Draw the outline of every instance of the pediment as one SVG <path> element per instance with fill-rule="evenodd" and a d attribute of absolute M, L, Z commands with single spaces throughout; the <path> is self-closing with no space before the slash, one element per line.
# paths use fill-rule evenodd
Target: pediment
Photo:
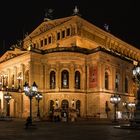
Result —
<path fill-rule="evenodd" d="M 25 53 L 26 51 L 17 50 L 19 51 L 15 50 L 13 51 L 8 51 L 1 56 L 0 59 L 0 63 L 4 62 L 8 60 L 16 57 L 20 55 Z"/>
<path fill-rule="evenodd" d="M 26 36 L 25 40 L 33 37 L 45 32 L 61 24 L 63 24 L 63 23 L 68 21 L 72 19 L 73 16 L 71 16 L 69 17 L 63 18 L 52 20 L 45 21 L 38 26 L 35 30 L 28 35 Z"/>

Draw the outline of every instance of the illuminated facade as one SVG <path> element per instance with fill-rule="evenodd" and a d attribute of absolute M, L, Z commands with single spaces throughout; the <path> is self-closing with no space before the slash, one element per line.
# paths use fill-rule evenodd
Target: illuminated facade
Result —
<path fill-rule="evenodd" d="M 113 112 L 113 106 L 110 102 L 110 96 L 116 93 L 121 96 L 121 101 L 118 106 L 118 110 L 121 114 L 125 110 L 123 106 L 123 102 L 130 101 L 134 101 L 136 90 L 136 86 L 132 80 L 132 76 L 133 60 L 138 61 L 140 60 L 140 51 L 134 47 L 126 43 L 107 32 L 90 23 L 77 15 L 53 20 L 44 20 L 35 30 L 25 37 L 25 39 L 14 46 L 13 50 L 7 51 L 0 59 L 0 75 L 1 73 L 0 82 L 0 109 L 1 113 L 6 113 L 6 103 L 3 96 L 5 88 L 12 95 L 12 99 L 10 101 L 10 116 L 17 117 L 27 117 L 29 114 L 29 100 L 23 91 L 23 86 L 26 81 L 30 85 L 35 81 L 38 86 L 38 90 L 43 94 L 43 98 L 40 102 L 40 109 L 41 117 L 48 117 L 51 110 L 59 108 L 61 113 L 62 110 L 75 109 L 77 113 L 77 116 L 84 117 L 106 118 L 108 115 L 105 108 L 110 107 L 109 116 L 111 119 Z M 33 102 L 33 116 L 36 116 L 37 112 L 37 102 L 34 97 Z"/>

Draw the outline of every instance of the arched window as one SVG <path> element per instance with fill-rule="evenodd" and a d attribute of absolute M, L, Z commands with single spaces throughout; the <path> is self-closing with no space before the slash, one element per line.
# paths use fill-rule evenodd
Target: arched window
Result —
<path fill-rule="evenodd" d="M 115 82 L 115 88 L 117 92 L 119 89 L 120 76 L 119 73 L 116 73 Z"/>
<path fill-rule="evenodd" d="M 129 78 L 125 77 L 125 93 L 128 93 L 128 79 Z"/>
<path fill-rule="evenodd" d="M 64 88 L 69 88 L 69 74 L 67 70 L 63 70 L 61 74 L 61 87 Z"/>
<path fill-rule="evenodd" d="M 50 89 L 55 89 L 56 83 L 56 78 L 55 73 L 56 72 L 52 71 L 50 73 Z"/>
<path fill-rule="evenodd" d="M 25 82 L 29 83 L 29 71 L 28 69 L 25 73 Z"/>
<path fill-rule="evenodd" d="M 18 84 L 18 88 L 22 87 L 21 86 L 22 74 L 20 71 L 17 76 Z"/>
<path fill-rule="evenodd" d="M 67 117 L 68 116 L 68 112 L 69 104 L 68 100 L 62 100 L 61 105 L 62 110 L 61 113 L 61 117 Z"/>
<path fill-rule="evenodd" d="M 15 77 L 13 73 L 12 78 L 12 86 L 14 86 L 14 77 Z"/>
<path fill-rule="evenodd" d="M 68 100 L 62 100 L 61 106 L 63 110 L 67 110 L 69 106 L 69 104 Z"/>
<path fill-rule="evenodd" d="M 80 109 L 81 103 L 79 99 L 78 101 L 77 99 L 76 104 L 77 116 L 80 117 Z"/>
<path fill-rule="evenodd" d="M 5 85 L 7 88 L 8 84 L 8 77 L 9 79 L 8 75 L 6 75 L 5 80 Z"/>
<path fill-rule="evenodd" d="M 81 72 L 77 71 L 75 73 L 75 87 L 76 89 L 80 89 L 80 73 Z"/>
<path fill-rule="evenodd" d="M 109 87 L 109 76 L 108 72 L 105 72 L 105 89 L 107 89 L 108 91 Z"/>

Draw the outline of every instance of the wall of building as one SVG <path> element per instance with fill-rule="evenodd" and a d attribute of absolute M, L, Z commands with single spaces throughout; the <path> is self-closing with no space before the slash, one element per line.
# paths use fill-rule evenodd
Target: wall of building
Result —
<path fill-rule="evenodd" d="M 41 116 L 45 117 L 49 116 L 50 106 L 50 101 L 54 101 L 54 107 L 61 108 L 63 100 L 68 100 L 68 107 L 76 108 L 76 101 L 80 101 L 80 116 L 84 117 L 107 118 L 108 116 L 105 111 L 107 102 L 110 109 L 109 116 L 111 119 L 113 115 L 113 104 L 110 103 L 110 96 L 116 94 L 120 95 L 122 99 L 121 103 L 119 105 L 119 110 L 124 110 L 122 103 L 126 101 L 134 101 L 134 93 L 136 93 L 136 86 L 132 80 L 132 70 L 133 64 L 128 61 L 128 58 L 132 59 L 139 60 L 139 50 L 129 45 L 110 34 L 98 28 L 79 17 L 75 16 L 72 18 L 65 18 L 55 22 L 43 23 L 26 38 L 24 40 L 22 48 L 19 52 L 16 49 L 12 52 L 9 51 L 0 58 L 1 90 L 4 83 L 6 88 L 7 87 L 12 95 L 12 99 L 10 101 L 10 115 L 16 117 L 27 117 L 29 114 L 29 98 L 23 93 L 23 86 L 26 81 L 31 86 L 35 80 L 38 86 L 38 90 L 43 94 L 43 98 L 40 102 L 40 108 Z M 91 50 L 100 46 L 105 51 L 94 51 L 90 54 L 66 51 L 62 52 L 41 53 L 41 50 L 46 50 L 54 48 L 68 47 L 72 47 L 77 46 L 81 48 L 85 48 Z M 69 88 L 61 88 L 62 81 L 62 77 L 61 75 L 63 70 L 67 70 L 69 74 Z M 55 84 L 55 88 L 50 89 L 50 76 L 51 71 L 55 72 L 56 79 Z M 75 89 L 75 73 L 76 71 L 80 72 L 80 89 Z M 1 107 L 2 111 L 6 111 L 6 104 L 3 96 L 5 92 L 1 91 L 0 97 L 1 101 Z M 35 117 L 37 113 L 37 102 L 34 97 L 32 101 L 33 115 Z M 108 73 L 108 86 L 106 89 L 105 79 L 105 73 Z M 70 29 L 70 35 L 61 36 L 64 30 L 66 35 L 67 29 Z M 116 89 L 116 74 L 119 78 L 117 91 Z M 45 38 L 48 41 L 51 35 L 51 42 L 47 44 L 44 44 Z M 127 78 L 128 84 L 128 92 L 125 88 Z M 47 31 L 47 25 L 54 27 Z M 30 48 L 30 51 L 22 51 L 23 47 L 25 49 Z M 60 33 L 60 39 L 56 38 L 58 33 Z M 38 53 L 34 51 L 35 48 L 38 52 Z M 74 106 L 71 105 L 73 100 Z M 108 53 L 104 52 L 108 49 Z M 114 52 L 114 56 L 110 54 Z M 56 107 L 56 99 L 58 103 Z M 43 40 L 43 45 L 40 44 Z"/>

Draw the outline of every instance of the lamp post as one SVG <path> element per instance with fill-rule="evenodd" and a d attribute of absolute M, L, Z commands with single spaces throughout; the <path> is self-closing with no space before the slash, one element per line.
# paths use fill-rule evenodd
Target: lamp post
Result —
<path fill-rule="evenodd" d="M 40 117 L 40 114 L 39 103 L 42 98 L 43 97 L 41 93 L 37 93 L 35 97 L 38 102 L 38 106 L 37 117 Z"/>
<path fill-rule="evenodd" d="M 34 82 L 32 86 L 30 88 L 27 82 L 25 82 L 24 87 L 25 95 L 29 97 L 30 101 L 30 120 L 32 125 L 32 99 L 37 93 L 37 86 L 35 82 Z"/>
<path fill-rule="evenodd" d="M 6 116 L 9 117 L 10 115 L 10 105 L 9 101 L 10 101 L 12 97 L 9 93 L 8 91 L 5 95 L 4 93 L 4 98 L 7 102 L 7 107 Z"/>
<path fill-rule="evenodd" d="M 135 103 L 134 102 L 130 102 L 129 101 L 128 106 L 130 109 L 130 119 L 133 119 L 133 110 L 135 107 Z"/>
<path fill-rule="evenodd" d="M 113 105 L 114 103 L 114 122 L 117 122 L 117 114 L 116 116 L 117 106 L 120 101 L 121 101 L 121 97 L 118 95 L 114 95 L 116 94 L 112 95 L 111 94 L 110 101 Z"/>

